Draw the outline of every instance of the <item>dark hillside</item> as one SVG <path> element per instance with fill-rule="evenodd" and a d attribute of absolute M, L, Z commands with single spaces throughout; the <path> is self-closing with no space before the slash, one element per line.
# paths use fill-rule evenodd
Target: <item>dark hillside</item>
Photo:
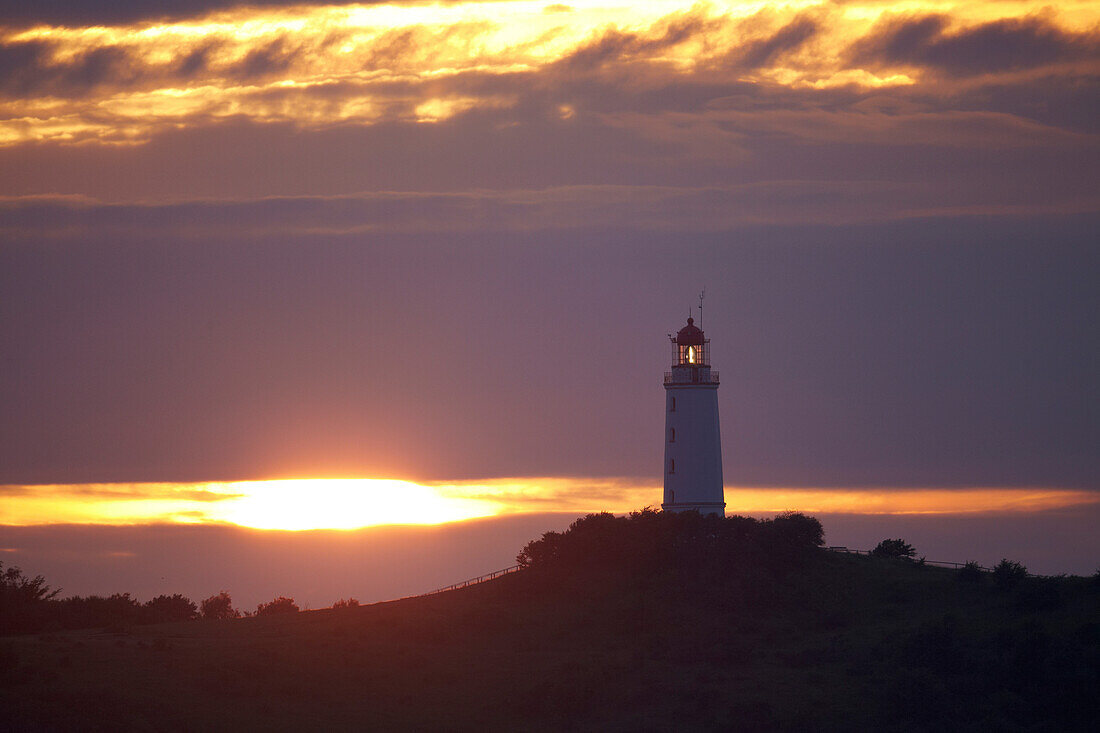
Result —
<path fill-rule="evenodd" d="M 904 560 L 832 554 L 820 548 L 820 527 L 814 519 L 791 514 L 771 521 L 641 513 L 625 518 L 591 514 L 563 534 L 549 533 L 522 550 L 524 570 L 465 590 L 371 606 L 231 620 L 136 626 L 129 630 L 72 632 L 0 640 L 0 711 L 11 729 L 265 729 L 774 730 L 1093 730 L 1100 713 L 1100 586 L 1091 578 L 1024 578 L 1011 587 L 997 587 L 987 572 L 972 576 Z"/>

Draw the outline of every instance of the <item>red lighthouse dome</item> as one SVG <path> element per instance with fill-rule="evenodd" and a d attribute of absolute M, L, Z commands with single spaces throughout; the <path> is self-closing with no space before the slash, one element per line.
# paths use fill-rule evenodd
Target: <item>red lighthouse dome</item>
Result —
<path fill-rule="evenodd" d="M 679 330 L 676 336 L 676 344 L 683 346 L 700 346 L 705 343 L 704 334 L 702 330 L 694 325 L 694 319 L 690 317 L 687 320 L 687 325 L 683 328 Z"/>

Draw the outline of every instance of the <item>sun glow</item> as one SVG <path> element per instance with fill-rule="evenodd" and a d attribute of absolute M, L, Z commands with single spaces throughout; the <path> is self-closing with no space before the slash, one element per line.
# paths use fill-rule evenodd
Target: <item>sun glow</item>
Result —
<path fill-rule="evenodd" d="M 406 481 L 383 479 L 295 479 L 283 480 L 173 484 L 154 483 L 62 485 L 4 487 L 5 501 L 0 511 L 0 524 L 28 525 L 68 523 L 134 524 L 154 522 L 195 523 L 225 523 L 260 529 L 304 530 L 309 529 L 352 529 L 377 525 L 408 524 L 434 524 L 490 516 L 502 510 L 498 502 L 488 498 L 462 496 Z"/>
<path fill-rule="evenodd" d="M 155 483 L 0 486 L 0 525 L 177 523 L 182 524 L 226 524 L 269 530 L 353 529 L 381 525 L 429 525 L 508 514 L 551 512 L 583 513 L 605 511 L 619 514 L 659 504 L 662 489 L 657 484 L 628 479 L 602 478 L 528 477 L 424 484 L 392 479 L 301 479 L 178 484 Z M 768 488 L 726 487 L 727 514 L 765 515 L 788 510 L 827 514 L 978 514 L 1045 511 L 1099 502 L 1096 492 L 1040 488 L 886 489 Z"/>
<path fill-rule="evenodd" d="M 317 528 L 346 529 L 385 524 L 435 524 L 488 516 L 498 513 L 499 509 L 492 501 L 446 495 L 430 487 L 399 480 L 357 479 L 321 479 L 247 482 L 238 482 L 224 485 L 224 492 L 237 496 L 227 501 L 216 503 L 209 512 L 209 519 L 262 529 L 300 530 Z"/>

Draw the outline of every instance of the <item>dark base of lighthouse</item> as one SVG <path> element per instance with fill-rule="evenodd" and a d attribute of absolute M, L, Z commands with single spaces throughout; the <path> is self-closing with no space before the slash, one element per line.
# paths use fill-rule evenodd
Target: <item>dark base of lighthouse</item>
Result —
<path fill-rule="evenodd" d="M 722 502 L 715 502 L 711 503 L 662 503 L 662 510 L 668 512 L 696 511 L 701 514 L 706 515 L 715 514 L 720 516 L 724 516 L 726 503 Z"/>

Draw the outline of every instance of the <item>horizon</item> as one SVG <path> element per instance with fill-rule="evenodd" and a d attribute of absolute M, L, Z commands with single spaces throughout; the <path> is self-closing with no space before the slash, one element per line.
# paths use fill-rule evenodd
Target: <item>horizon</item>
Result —
<path fill-rule="evenodd" d="M 304 610 L 330 607 L 337 599 L 353 597 L 366 604 L 413 596 L 512 566 L 521 547 L 548 531 L 563 531 L 581 515 L 568 512 L 501 515 L 433 525 L 382 525 L 353 530 L 258 530 L 227 524 L 36 525 L 6 528 L 6 539 L 21 545 L 18 554 L 0 546 L 0 562 L 43 576 L 52 588 L 61 588 L 64 597 L 128 593 L 139 601 L 179 592 L 195 602 L 227 590 L 238 608 L 247 610 L 278 596 L 293 597 Z M 918 556 L 935 562 L 976 563 L 990 568 L 1003 559 L 1020 562 L 1033 574 L 1049 576 L 1094 574 L 1100 542 L 1093 529 L 1100 518 L 1100 506 L 1093 504 L 1084 509 L 961 515 L 898 515 L 811 513 L 824 525 L 826 545 L 869 551 L 881 540 L 898 537 L 915 546 Z M 746 515 L 765 520 L 774 514 L 753 512 Z"/>
<path fill-rule="evenodd" d="M 548 531 L 562 531 L 586 512 L 542 511 L 504 513 L 436 523 L 386 524 L 346 529 L 261 529 L 220 521 L 3 525 L 0 562 L 43 576 L 52 588 L 64 590 L 64 596 L 127 593 L 141 601 L 160 595 L 180 593 L 196 601 L 226 590 L 239 608 L 246 610 L 280 595 L 294 598 L 304 610 L 326 607 L 347 596 L 369 604 L 418 595 L 513 565 L 520 548 Z M 880 513 L 874 505 L 857 512 L 810 511 L 790 505 L 784 511 L 800 510 L 823 521 L 826 545 L 867 551 L 884 539 L 898 537 L 915 545 L 917 556 L 938 562 L 975 562 L 990 568 L 1003 558 L 1019 562 L 1036 575 L 1092 575 L 1097 569 L 1100 541 L 1093 528 L 1100 519 L 1100 502 L 1086 501 L 1037 508 L 1024 505 L 997 511 L 978 508 L 968 513 L 955 511 Z M 782 512 L 727 510 L 727 514 L 766 519 Z"/>

